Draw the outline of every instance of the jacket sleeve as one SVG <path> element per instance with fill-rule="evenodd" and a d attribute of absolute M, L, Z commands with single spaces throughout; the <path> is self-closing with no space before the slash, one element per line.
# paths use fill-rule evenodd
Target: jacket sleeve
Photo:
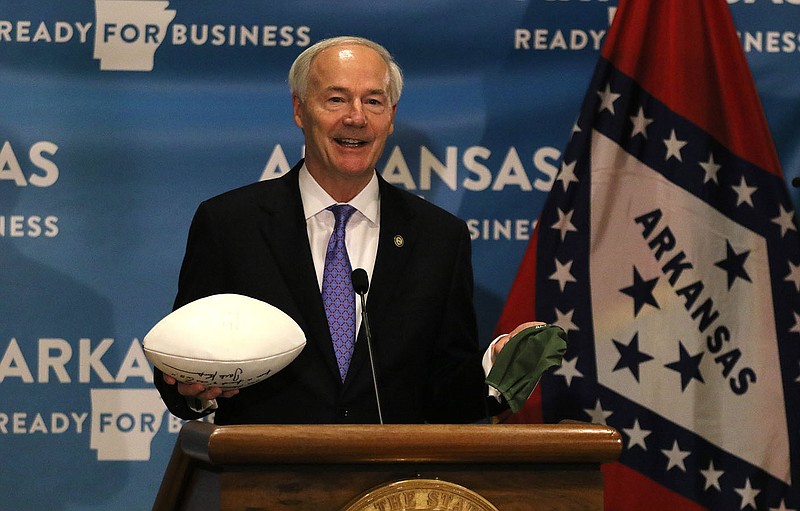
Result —
<path fill-rule="evenodd" d="M 173 306 L 173 310 L 200 298 L 221 292 L 224 275 L 224 262 L 221 258 L 213 227 L 213 223 L 204 204 L 201 204 L 194 216 L 189 232 L 185 255 L 180 272 L 178 292 Z M 164 381 L 161 371 L 154 368 L 154 383 L 169 411 L 177 417 L 188 420 L 198 419 L 211 413 L 213 409 L 198 412 L 190 407 L 190 400 L 178 393 L 176 385 L 169 385 Z"/>
<path fill-rule="evenodd" d="M 489 401 L 487 387 L 484 382 L 485 376 L 481 363 L 482 355 L 477 338 L 477 324 L 473 300 L 473 272 L 471 260 L 471 243 L 466 225 L 462 223 L 453 248 L 452 268 L 443 299 L 443 312 L 437 333 L 435 355 L 437 359 L 433 365 L 437 370 L 431 381 L 432 397 L 426 411 L 426 421 L 435 423 L 454 422 L 473 422 L 487 417 Z"/>

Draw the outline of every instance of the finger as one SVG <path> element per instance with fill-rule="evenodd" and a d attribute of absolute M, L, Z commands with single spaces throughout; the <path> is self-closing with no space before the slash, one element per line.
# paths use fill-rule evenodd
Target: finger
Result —
<path fill-rule="evenodd" d="M 498 339 L 492 346 L 492 361 L 494 361 L 496 357 L 502 349 L 508 342 L 512 336 L 505 334 Z"/>
<path fill-rule="evenodd" d="M 495 343 L 494 348 L 496 352 L 498 352 L 508 343 L 511 338 L 511 336 L 507 334 L 503 336 Z"/>
<path fill-rule="evenodd" d="M 209 401 L 214 400 L 221 396 L 223 392 L 222 389 L 214 387 L 215 388 L 209 388 L 204 391 L 196 396 L 199 400 L 205 400 Z"/>
<path fill-rule="evenodd" d="M 164 373 L 162 373 L 163 379 L 168 385 L 173 385 L 177 383 L 177 381 L 175 378 Z"/>
<path fill-rule="evenodd" d="M 233 389 L 225 390 L 221 388 L 217 387 L 206 388 L 200 393 L 192 397 L 202 400 L 214 400 L 218 398 L 228 398 L 238 394 L 239 390 L 237 389 Z"/>
<path fill-rule="evenodd" d="M 177 386 L 179 394 L 188 397 L 195 397 L 203 399 L 200 395 L 206 392 L 206 387 L 200 383 L 190 384 L 178 383 Z"/>
<path fill-rule="evenodd" d="M 546 324 L 547 323 L 536 321 L 526 322 L 521 324 L 512 331 L 508 336 L 513 337 L 520 332 L 528 328 L 529 328 Z"/>
<path fill-rule="evenodd" d="M 497 342 L 493 345 L 492 350 L 492 361 L 494 361 L 496 357 L 505 345 L 515 336 L 519 333 L 529 328 L 546 324 L 546 323 L 537 321 L 533 321 L 524 323 L 515 328 L 510 334 L 507 334 L 499 338 Z"/>

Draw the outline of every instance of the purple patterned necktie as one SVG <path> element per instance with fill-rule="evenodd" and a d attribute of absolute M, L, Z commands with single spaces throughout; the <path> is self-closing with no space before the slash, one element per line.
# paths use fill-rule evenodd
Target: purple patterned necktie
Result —
<path fill-rule="evenodd" d="M 342 380 L 345 379 L 353 352 L 355 340 L 355 293 L 352 285 L 351 274 L 352 270 L 345 244 L 345 229 L 348 221 L 356 209 L 348 205 L 336 205 L 326 208 L 334 213 L 335 225 L 327 247 L 322 286 L 322 297 Z"/>

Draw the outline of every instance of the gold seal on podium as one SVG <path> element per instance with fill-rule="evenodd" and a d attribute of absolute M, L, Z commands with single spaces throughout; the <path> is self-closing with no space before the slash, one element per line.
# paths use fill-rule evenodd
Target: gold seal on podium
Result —
<path fill-rule="evenodd" d="M 445 481 L 429 479 L 410 479 L 395 482 L 374 488 L 370 490 L 343 508 L 342 511 L 499 511 L 496 507 L 478 494 L 462 486 Z"/>

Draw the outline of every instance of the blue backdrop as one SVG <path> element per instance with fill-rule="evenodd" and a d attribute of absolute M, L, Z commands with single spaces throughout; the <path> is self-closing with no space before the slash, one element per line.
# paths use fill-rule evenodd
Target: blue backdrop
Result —
<path fill-rule="evenodd" d="M 468 222 L 473 239 L 477 307 L 482 342 L 488 342 L 547 192 L 551 187 L 616 3 L 603 0 L 442 0 L 310 2 L 103 0 L 0 0 L 0 392 L 0 509 L 111 510 L 149 509 L 181 424 L 167 414 L 152 386 L 152 373 L 138 341 L 170 309 L 190 219 L 199 201 L 231 188 L 286 171 L 303 155 L 302 136 L 294 124 L 285 74 L 296 55 L 312 42 L 334 35 L 353 34 L 374 39 L 390 49 L 405 70 L 406 87 L 398 109 L 396 129 L 378 169 L 388 179 L 444 207 Z M 800 175 L 800 79 L 800 7 L 797 0 L 729 0 L 787 179 Z"/>

